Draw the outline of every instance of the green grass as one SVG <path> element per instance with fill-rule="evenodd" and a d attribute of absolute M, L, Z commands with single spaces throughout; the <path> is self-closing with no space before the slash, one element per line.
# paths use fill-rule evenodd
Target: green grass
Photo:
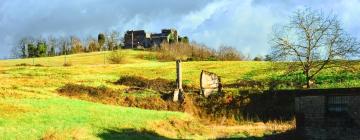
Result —
<path fill-rule="evenodd" d="M 112 84 L 122 76 L 128 75 L 141 76 L 149 79 L 162 78 L 170 80 L 175 80 L 175 62 L 158 62 L 154 59 L 140 59 L 139 55 L 152 56 L 151 52 L 125 50 L 126 57 L 123 64 L 114 64 L 104 63 L 104 53 L 107 57 L 110 52 L 101 52 L 70 55 L 65 59 L 73 65 L 69 67 L 63 67 L 65 56 L 38 58 L 34 58 L 34 63 L 43 65 L 42 67 L 28 66 L 15 66 L 22 63 L 33 64 L 33 59 L 1 60 L 0 65 L 0 135 L 1 139 L 37 139 L 47 136 L 53 136 L 64 137 L 70 140 L 73 135 L 76 137 L 87 137 L 84 139 L 99 139 L 99 136 L 109 129 L 129 129 L 142 130 L 140 129 L 153 130 L 157 128 L 150 128 L 151 124 L 158 121 L 166 121 L 170 118 L 182 118 L 186 120 L 192 120 L 191 116 L 184 113 L 176 112 L 157 111 L 106 105 L 62 97 L 57 94 L 57 89 L 68 83 L 80 84 L 94 87 L 103 86 L 116 90 L 123 89 L 127 87 Z M 183 79 L 185 84 L 199 87 L 199 78 L 201 70 L 211 71 L 220 75 L 224 84 L 230 84 L 234 83 L 238 80 L 251 80 L 260 81 L 265 83 L 275 79 L 287 81 L 301 80 L 301 75 L 293 75 L 281 76 L 284 71 L 273 71 L 268 68 L 272 65 L 268 62 L 236 61 L 198 61 L 194 62 L 183 62 Z M 318 88 L 351 87 L 356 87 L 360 86 L 360 75 L 359 71 L 351 72 L 345 72 L 334 69 L 322 71 L 315 79 L 318 84 Z M 151 96 L 154 91 L 146 91 L 146 93 L 140 93 L 139 96 Z M 176 138 L 176 135 L 165 133 L 160 135 L 170 136 Z M 197 135 L 190 135 L 186 138 L 193 138 Z M 284 85 L 282 88 L 293 88 Z"/>
<path fill-rule="evenodd" d="M 79 128 L 89 130 L 88 135 L 100 133 L 105 129 L 118 128 L 146 128 L 150 121 L 165 120 L 170 117 L 186 117 L 186 114 L 174 112 L 157 111 L 111 106 L 87 102 L 78 100 L 72 100 L 61 97 L 56 98 L 34 99 L 0 99 L 1 104 L 8 104 L 25 108 L 21 113 L 15 116 L 10 116 L 1 119 L 0 128 L 1 132 L 0 137 L 7 139 L 36 139 L 40 138 L 46 134 L 48 130 L 54 130 L 58 132 L 62 132 L 70 129 Z"/>

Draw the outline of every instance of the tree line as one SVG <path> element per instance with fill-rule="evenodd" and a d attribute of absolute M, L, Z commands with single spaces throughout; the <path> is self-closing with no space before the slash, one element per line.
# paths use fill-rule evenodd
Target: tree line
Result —
<path fill-rule="evenodd" d="M 76 36 L 69 36 L 55 37 L 51 35 L 44 37 L 34 37 L 30 36 L 21 38 L 14 47 L 12 51 L 13 57 L 18 58 L 26 58 L 47 57 L 52 56 L 67 55 L 71 54 L 93 52 L 113 50 L 117 50 L 123 48 L 123 39 L 118 31 L 113 31 L 108 33 L 99 33 L 97 37 L 90 36 L 85 39 L 82 39 Z M 251 60 L 250 56 L 246 56 L 233 47 L 221 45 L 217 51 L 203 44 L 199 44 L 195 42 L 189 42 L 188 36 L 184 36 L 186 37 L 179 38 L 179 43 L 175 43 L 173 40 L 168 43 L 164 42 L 159 46 L 155 46 L 150 49 L 159 52 L 158 59 L 167 61 L 169 60 L 173 60 L 180 57 L 185 57 L 190 60 L 196 60 L 194 61 L 205 60 L 215 60 L 226 61 Z M 260 56 L 257 56 L 252 60 L 257 61 L 270 61 L 268 55 L 264 57 Z"/>
<path fill-rule="evenodd" d="M 97 37 L 98 38 L 90 36 L 83 40 L 77 36 L 55 37 L 51 35 L 46 37 L 34 37 L 30 36 L 21 38 L 17 43 L 12 50 L 13 57 L 18 58 L 32 58 L 37 57 L 56 56 L 60 55 L 73 54 L 87 52 L 92 52 L 112 50 L 116 50 L 122 48 L 122 39 L 120 36 L 119 32 L 113 31 L 108 33 L 99 33 Z"/>
<path fill-rule="evenodd" d="M 235 61 L 248 60 L 250 59 L 235 48 L 230 46 L 222 45 L 217 49 L 214 49 L 207 46 L 206 45 L 197 43 L 193 41 L 194 42 L 188 42 L 168 43 L 164 42 L 158 47 L 154 47 L 150 50 L 158 52 L 156 55 L 156 59 L 160 61 L 173 61 L 179 59 L 183 60 L 184 61 Z"/>

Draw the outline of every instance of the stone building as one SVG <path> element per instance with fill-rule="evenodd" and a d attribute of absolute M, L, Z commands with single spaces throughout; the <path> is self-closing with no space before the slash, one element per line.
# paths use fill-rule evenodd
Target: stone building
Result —
<path fill-rule="evenodd" d="M 151 46 L 150 35 L 143 30 L 135 30 L 137 31 L 130 30 L 132 31 L 127 31 L 124 36 L 124 47 L 127 48 L 136 48 L 138 46 L 147 47 Z"/>
<path fill-rule="evenodd" d="M 349 89 L 324 89 L 306 90 L 299 92 L 295 98 L 296 124 L 296 129 L 298 133 L 303 139 L 320 140 L 360 140 L 360 88 L 353 88 Z"/>
<path fill-rule="evenodd" d="M 148 48 L 154 46 L 158 46 L 163 42 L 171 43 L 174 42 L 178 42 L 179 38 L 177 31 L 178 30 L 172 29 L 162 29 L 161 33 L 148 33 L 143 30 L 135 30 L 137 31 L 130 30 L 132 31 L 127 31 L 124 36 L 124 47 L 127 48 L 135 48 L 139 46 L 146 48 Z"/>

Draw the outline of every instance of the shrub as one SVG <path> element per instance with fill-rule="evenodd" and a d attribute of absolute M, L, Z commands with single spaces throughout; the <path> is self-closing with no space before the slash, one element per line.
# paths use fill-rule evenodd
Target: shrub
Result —
<path fill-rule="evenodd" d="M 214 60 L 214 56 L 216 56 L 216 51 L 207 47 L 207 46 L 199 44 L 193 43 L 185 43 L 179 42 L 181 43 L 163 43 L 156 49 L 154 50 L 158 52 L 157 56 L 156 56 L 158 60 L 163 61 L 173 61 L 179 59 L 186 61 L 199 61 Z"/>
<path fill-rule="evenodd" d="M 109 61 L 114 64 L 119 64 L 124 62 L 124 59 L 125 55 L 120 51 L 115 51 L 111 52 L 108 58 Z"/>
<path fill-rule="evenodd" d="M 224 61 L 240 61 L 245 59 L 245 56 L 242 54 L 235 48 L 228 46 L 221 46 L 218 51 L 217 54 L 218 59 Z"/>
<path fill-rule="evenodd" d="M 206 46 L 201 44 L 194 43 L 185 43 L 179 42 L 181 43 L 162 43 L 158 48 L 154 49 L 154 50 L 158 52 L 156 58 L 161 61 L 173 61 L 179 59 L 186 61 L 219 61 L 217 60 L 226 61 L 238 61 L 245 60 L 245 56 L 241 53 L 235 48 L 227 46 L 221 46 L 218 51 L 217 51 Z"/>
<path fill-rule="evenodd" d="M 45 65 L 40 64 L 36 64 L 33 66 L 39 67 L 43 67 Z"/>
<path fill-rule="evenodd" d="M 261 56 L 258 56 L 254 57 L 253 61 L 263 61 L 264 60 Z"/>
<path fill-rule="evenodd" d="M 67 62 L 63 64 L 64 67 L 68 67 L 72 66 L 72 63 L 68 62 Z"/>
<path fill-rule="evenodd" d="M 32 66 L 32 65 L 25 63 L 19 63 L 21 64 L 16 64 L 16 66 Z"/>
<path fill-rule="evenodd" d="M 156 55 L 152 53 L 147 53 L 149 54 L 140 54 L 136 56 L 137 58 L 146 60 L 155 61 L 157 60 L 157 55 Z"/>
<path fill-rule="evenodd" d="M 140 97 L 135 94 L 140 94 L 145 92 L 148 90 L 142 90 L 138 92 L 123 93 L 122 91 L 118 90 L 114 90 L 105 86 L 94 87 L 76 84 L 68 83 L 62 87 L 57 90 L 61 96 L 62 95 L 89 101 L 101 103 L 105 104 L 118 105 L 130 107 L 136 107 L 146 109 L 161 110 L 180 111 L 181 109 L 178 103 L 162 99 L 161 94 L 159 94 L 156 96 L 146 96 Z"/>

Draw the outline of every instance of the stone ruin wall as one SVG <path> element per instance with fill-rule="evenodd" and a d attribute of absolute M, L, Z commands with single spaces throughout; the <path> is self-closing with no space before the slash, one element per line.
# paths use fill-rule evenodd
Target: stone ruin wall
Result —
<path fill-rule="evenodd" d="M 297 129 L 298 134 L 305 139 L 318 140 L 360 140 L 360 96 L 352 96 L 342 97 L 348 99 L 347 104 L 348 111 L 342 115 L 332 115 L 327 112 L 328 96 L 301 96 L 295 98 L 296 123 Z"/>

